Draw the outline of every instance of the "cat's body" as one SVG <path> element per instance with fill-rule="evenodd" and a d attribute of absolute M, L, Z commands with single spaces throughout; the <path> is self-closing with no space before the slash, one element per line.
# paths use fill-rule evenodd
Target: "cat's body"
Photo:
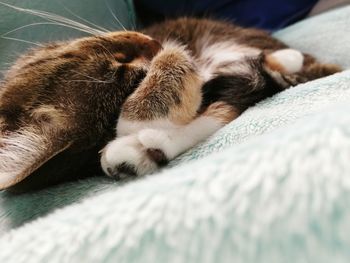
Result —
<path fill-rule="evenodd" d="M 339 70 L 336 66 L 318 64 L 312 57 L 290 49 L 284 44 L 262 31 L 237 27 L 223 22 L 195 19 L 180 19 L 163 23 L 144 30 L 145 34 L 159 41 L 164 46 L 162 51 L 158 43 L 147 36 L 137 33 L 111 33 L 104 36 L 87 38 L 64 43 L 52 44 L 23 56 L 8 73 L 0 91 L 0 189 L 16 184 L 34 172 L 26 181 L 39 185 L 44 181 L 55 181 L 74 174 L 95 174 L 98 169 L 98 152 L 113 136 L 113 130 L 123 104 L 117 127 L 117 137 L 103 149 L 101 161 L 104 172 L 117 178 L 126 173 L 141 175 L 151 172 L 189 148 L 203 140 L 257 102 L 292 85 L 331 74 Z"/>
<path fill-rule="evenodd" d="M 227 23 L 204 19 L 182 18 L 165 22 L 147 29 L 143 32 L 161 42 L 163 49 L 153 60 L 148 74 L 138 88 L 127 100 L 123 106 L 117 127 L 117 139 L 108 144 L 102 153 L 101 163 L 105 173 L 118 178 L 130 175 L 142 175 L 153 172 L 160 166 L 202 141 L 226 124 L 239 116 L 244 110 L 262 100 L 296 84 L 331 74 L 339 70 L 336 66 L 319 64 L 315 59 L 298 51 L 290 49 L 283 43 L 260 30 L 246 29 Z"/>

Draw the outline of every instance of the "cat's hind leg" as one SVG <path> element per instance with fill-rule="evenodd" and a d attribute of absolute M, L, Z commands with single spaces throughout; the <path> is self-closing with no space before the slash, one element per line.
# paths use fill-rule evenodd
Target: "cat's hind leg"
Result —
<path fill-rule="evenodd" d="M 304 54 L 304 61 L 303 68 L 297 74 L 299 75 L 308 81 L 320 78 L 334 74 L 342 71 L 343 70 L 339 65 L 328 63 L 322 63 L 318 61 L 313 57 L 307 54 Z"/>
<path fill-rule="evenodd" d="M 312 80 L 331 75 L 338 72 L 342 70 L 340 66 L 333 64 L 326 64 L 318 62 L 315 58 L 310 55 L 306 54 L 294 49 L 289 48 L 278 50 L 265 54 L 265 69 L 279 84 L 285 88 L 292 86 Z"/>

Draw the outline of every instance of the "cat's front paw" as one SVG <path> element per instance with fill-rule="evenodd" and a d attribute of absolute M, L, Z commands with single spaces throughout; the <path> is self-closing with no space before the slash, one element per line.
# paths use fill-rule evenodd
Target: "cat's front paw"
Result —
<path fill-rule="evenodd" d="M 168 160 L 167 156 L 171 156 L 172 154 L 171 148 L 172 142 L 170 136 L 170 134 L 162 130 L 153 129 L 149 128 L 150 129 L 144 129 L 140 131 L 139 132 L 137 136 L 141 144 L 146 148 L 148 153 L 151 154 L 153 160 L 159 164 L 165 163 L 169 161 Z"/>
<path fill-rule="evenodd" d="M 145 147 L 140 141 L 137 135 L 130 135 L 128 136 L 120 137 L 109 143 L 101 152 L 101 165 L 103 170 L 107 175 L 115 178 L 116 179 L 123 179 L 132 176 L 140 176 L 151 173 L 157 170 L 159 166 L 165 164 L 167 160 L 162 150 L 158 149 Z"/>
<path fill-rule="evenodd" d="M 157 165 L 147 154 L 146 150 L 135 135 L 131 135 L 118 138 L 109 143 L 101 152 L 101 165 L 104 172 L 109 176 L 113 177 L 117 179 L 122 179 L 131 176 L 138 176 L 153 172 L 157 169 Z"/>

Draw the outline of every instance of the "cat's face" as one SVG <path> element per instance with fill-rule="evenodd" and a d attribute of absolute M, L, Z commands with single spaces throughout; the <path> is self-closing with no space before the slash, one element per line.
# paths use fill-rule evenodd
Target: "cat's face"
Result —
<path fill-rule="evenodd" d="M 160 44 L 149 37 L 139 33 L 131 32 L 118 32 L 106 34 L 102 36 L 84 38 L 67 42 L 54 43 L 38 49 L 33 50 L 20 58 L 8 72 L 3 83 L 0 87 L 0 189 L 10 186 L 20 181 L 36 170 L 54 156 L 66 150 L 75 154 L 100 147 L 113 135 L 113 129 L 119 113 L 119 109 L 127 96 L 134 90 L 145 75 L 150 61 L 161 48 Z"/>

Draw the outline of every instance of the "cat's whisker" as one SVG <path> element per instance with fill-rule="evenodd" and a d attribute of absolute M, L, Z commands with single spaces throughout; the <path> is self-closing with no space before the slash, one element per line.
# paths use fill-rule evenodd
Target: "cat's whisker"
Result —
<path fill-rule="evenodd" d="M 106 0 L 104 0 L 104 2 L 107 8 L 113 17 L 122 28 L 124 31 L 128 31 L 127 30 L 125 27 L 114 13 L 112 10 L 112 9 L 108 3 L 107 4 Z"/>
<path fill-rule="evenodd" d="M 96 34 L 99 35 L 103 33 L 107 32 L 109 31 L 105 29 L 101 30 L 96 29 L 76 21 L 69 19 L 65 17 L 54 14 L 48 12 L 35 10 L 31 10 L 38 13 L 37 14 L 37 15 L 43 18 L 48 20 L 52 20 L 56 22 L 65 23 L 65 24 L 74 26 L 88 31 L 92 34 Z M 83 18 L 80 17 L 80 19 L 83 19 Z M 88 21 L 85 19 L 83 20 L 85 20 Z"/>
<path fill-rule="evenodd" d="M 44 45 L 34 42 L 30 41 L 17 38 L 2 36 L 0 36 L 1 38 L 9 40 L 12 40 L 25 43 L 35 45 L 40 47 L 44 47 Z"/>
<path fill-rule="evenodd" d="M 110 56 L 110 58 L 112 58 L 115 62 L 119 63 L 118 62 L 111 52 L 101 43 L 99 43 L 100 46 L 107 51 L 107 52 Z M 103 53 L 107 58 L 108 56 L 108 55 L 104 53 Z"/>
<path fill-rule="evenodd" d="M 77 27 L 67 24 L 61 23 L 55 22 L 57 21 L 47 19 L 48 21 L 52 21 L 54 25 L 63 26 L 69 28 L 75 29 L 79 31 L 87 33 L 93 35 L 100 35 L 106 32 L 92 32 L 89 30 L 87 30 Z"/>
<path fill-rule="evenodd" d="M 51 22 L 57 22 L 61 24 L 62 25 L 70 26 L 75 29 L 94 35 L 99 35 L 105 33 L 105 32 L 98 29 L 93 28 L 76 21 L 57 15 L 47 12 L 38 10 L 21 8 L 10 4 L 5 3 L 0 1 L 0 4 L 9 7 L 18 11 L 37 16 L 47 20 Z"/>
<path fill-rule="evenodd" d="M 77 18 L 80 19 L 85 22 L 95 27 L 96 28 L 101 30 L 105 32 L 111 32 L 105 28 L 103 28 L 103 27 L 93 23 L 82 17 L 78 15 L 66 7 L 62 4 L 63 8 L 68 12 Z"/>
<path fill-rule="evenodd" d="M 90 32 L 86 31 L 76 27 L 60 23 L 54 22 L 37 22 L 39 23 L 34 23 L 22 26 L 19 27 L 14 29 L 7 32 L 0 36 L 3 37 L 4 37 L 11 33 L 15 32 L 24 28 L 31 27 L 31 26 L 44 25 L 54 25 L 61 26 L 69 28 L 76 29 L 80 31 L 82 31 L 90 34 Z"/>
<path fill-rule="evenodd" d="M 74 70 L 71 71 L 74 72 L 77 74 L 93 80 L 95 82 L 106 83 L 110 83 L 110 81 L 102 80 L 98 79 L 88 75 L 82 73 Z"/>
<path fill-rule="evenodd" d="M 134 31 L 136 31 L 136 29 L 137 31 L 135 22 L 132 18 L 131 27 L 131 29 Z"/>
<path fill-rule="evenodd" d="M 9 66 L 13 65 L 13 62 L 2 62 L 3 65 Z"/>
<path fill-rule="evenodd" d="M 137 27 L 135 19 L 135 17 L 132 17 L 131 12 L 129 12 L 129 18 L 131 22 L 130 25 L 131 25 L 131 29 L 134 31 L 136 31 Z M 125 4 L 126 4 L 128 9 L 131 10 L 133 9 L 132 3 L 131 3 L 128 1 L 126 1 Z"/>
<path fill-rule="evenodd" d="M 24 28 L 37 25 L 47 24 L 48 22 L 39 22 L 37 23 L 32 23 L 27 25 L 21 26 L 12 30 L 9 31 L 1 35 L 1 36 L 5 36 L 9 34 L 17 31 Z M 48 23 L 50 24 L 54 24 L 55 23 Z"/>
<path fill-rule="evenodd" d="M 34 11 L 30 13 L 52 22 L 57 22 L 81 31 L 94 35 L 100 35 L 106 32 L 96 29 L 95 29 L 80 23 L 66 18 L 64 17 L 49 13 L 40 11 L 32 10 Z"/>
<path fill-rule="evenodd" d="M 99 45 L 103 48 L 109 53 L 110 57 L 111 58 L 117 63 L 119 63 L 115 57 L 113 55 L 103 44 L 99 43 Z M 114 81 L 114 78 L 117 71 L 117 68 L 113 73 L 111 77 L 110 76 L 110 80 L 106 80 L 111 83 L 112 82 Z M 109 58 L 108 54 L 107 54 L 103 52 L 103 55 L 107 57 L 108 58 Z M 97 55 L 95 52 L 95 56 L 97 57 Z"/>
<path fill-rule="evenodd" d="M 109 84 L 113 82 L 109 81 L 105 81 L 95 80 L 97 81 L 89 80 L 67 80 L 64 82 L 70 82 L 68 83 L 73 82 L 79 82 L 94 83 L 98 83 Z"/>
<path fill-rule="evenodd" d="M 36 23 L 33 23 L 16 28 L 7 32 L 0 36 L 5 36 L 11 33 L 15 32 L 24 28 L 25 28 L 38 25 L 53 25 L 62 26 L 70 28 L 77 29 L 81 31 L 81 29 L 71 26 L 68 25 L 55 22 L 40 22 Z M 88 33 L 90 32 L 85 32 Z"/>

